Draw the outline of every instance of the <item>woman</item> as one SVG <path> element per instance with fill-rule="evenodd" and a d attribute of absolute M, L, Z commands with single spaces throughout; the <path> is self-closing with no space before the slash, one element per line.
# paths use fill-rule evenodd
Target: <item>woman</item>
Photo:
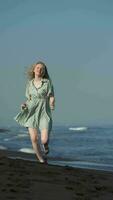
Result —
<path fill-rule="evenodd" d="M 20 125 L 28 128 L 28 132 L 29 132 L 33 148 L 40 163 L 44 163 L 46 162 L 42 155 L 40 146 L 38 143 L 38 132 L 40 129 L 41 133 L 41 142 L 43 146 L 46 155 L 49 151 L 49 146 L 48 148 L 49 138 L 49 133 L 51 132 L 52 126 L 52 110 L 54 110 L 55 106 L 55 102 L 54 89 L 53 85 L 48 73 L 46 65 L 43 62 L 39 61 L 31 66 L 31 67 L 28 71 L 28 75 L 29 79 L 26 85 L 26 89 L 25 96 L 27 97 L 27 101 L 26 102 L 21 104 L 21 110 L 14 118 Z"/>

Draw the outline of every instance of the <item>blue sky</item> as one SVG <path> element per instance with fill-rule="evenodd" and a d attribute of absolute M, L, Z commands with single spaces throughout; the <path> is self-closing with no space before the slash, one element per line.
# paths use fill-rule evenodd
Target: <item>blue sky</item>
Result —
<path fill-rule="evenodd" d="M 76 0 L 54 1 L 50 0 L 46 1 L 26 0 L 21 1 L 13 0 L 6 0 L 4 1 L 0 1 L 0 18 L 2 19 L 0 25 L 0 53 L 1 57 L 0 62 L 0 74 L 1 96 L 1 101 L 0 105 L 1 113 L 0 117 L 1 125 L 16 125 L 13 118 L 19 110 L 20 105 L 25 99 L 25 83 L 26 79 L 25 72 L 27 68 L 34 62 L 40 60 L 44 61 L 48 68 L 49 73 L 53 81 L 56 97 L 56 108 L 53 114 L 54 124 L 72 124 L 76 125 L 95 124 L 112 124 L 113 120 L 113 61 L 112 57 L 113 49 L 113 2 L 105 0 Z"/>

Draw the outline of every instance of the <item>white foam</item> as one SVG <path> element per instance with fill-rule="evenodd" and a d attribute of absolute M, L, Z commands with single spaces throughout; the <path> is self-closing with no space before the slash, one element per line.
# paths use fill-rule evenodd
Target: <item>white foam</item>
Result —
<path fill-rule="evenodd" d="M 20 133 L 26 133 L 27 135 L 28 131 L 29 130 L 19 130 Z"/>
<path fill-rule="evenodd" d="M 4 141 L 9 141 L 10 139 L 9 138 L 5 138 Z"/>
<path fill-rule="evenodd" d="M 19 134 L 15 137 L 19 138 L 18 137 L 20 138 L 23 137 L 28 137 L 28 135 L 24 134 Z"/>
<path fill-rule="evenodd" d="M 21 152 L 34 154 L 34 150 L 30 148 L 20 148 L 22 149 L 17 150 Z"/>
<path fill-rule="evenodd" d="M 69 130 L 78 131 L 85 131 L 89 128 L 87 127 L 70 127 Z"/>
<path fill-rule="evenodd" d="M 29 136 L 25 134 L 17 134 L 19 135 L 8 138 L 5 138 L 4 141 L 8 141 L 20 138 L 24 138 Z"/>
<path fill-rule="evenodd" d="M 2 150 L 6 150 L 7 148 L 4 146 L 0 145 L 0 149 Z"/>

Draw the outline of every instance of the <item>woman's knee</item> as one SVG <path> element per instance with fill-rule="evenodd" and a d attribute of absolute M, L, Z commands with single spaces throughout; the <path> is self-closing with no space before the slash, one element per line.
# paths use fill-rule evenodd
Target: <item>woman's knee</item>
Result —
<path fill-rule="evenodd" d="M 48 138 L 46 137 L 42 137 L 41 140 L 42 144 L 46 144 L 48 140 Z"/>
<path fill-rule="evenodd" d="M 41 132 L 41 142 L 44 144 L 48 142 L 48 131 L 45 129 L 44 128 Z"/>

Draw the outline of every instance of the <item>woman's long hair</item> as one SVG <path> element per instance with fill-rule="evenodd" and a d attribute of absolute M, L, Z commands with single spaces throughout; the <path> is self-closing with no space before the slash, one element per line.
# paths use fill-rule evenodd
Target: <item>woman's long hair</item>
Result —
<path fill-rule="evenodd" d="M 43 68 L 43 71 L 42 78 L 45 78 L 51 80 L 49 75 L 48 72 L 47 68 L 44 62 L 40 61 L 37 62 L 31 65 L 31 67 L 27 69 L 27 76 L 29 80 L 33 79 L 35 76 L 34 69 L 37 64 L 41 64 Z"/>

